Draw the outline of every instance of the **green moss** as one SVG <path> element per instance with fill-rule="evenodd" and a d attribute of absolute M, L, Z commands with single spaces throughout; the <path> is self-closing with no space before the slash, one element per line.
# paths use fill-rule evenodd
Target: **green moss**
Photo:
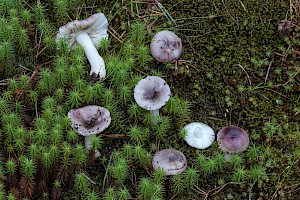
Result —
<path fill-rule="evenodd" d="M 137 1 L 107 1 L 103 2 L 62 0 L 39 2 L 30 1 L 25 6 L 16 1 L 4 0 L 0 7 L 0 78 L 7 81 L 1 81 L 0 111 L 1 115 L 0 140 L 5 147 L 1 152 L 1 176 L 6 176 L 7 181 L 1 181 L 1 194 L 13 197 L 17 193 L 23 198 L 44 198 L 62 195 L 64 199 L 70 198 L 85 199 L 125 199 L 129 197 L 144 199 L 165 199 L 204 198 L 209 190 L 208 198 L 226 199 L 266 199 L 272 196 L 293 199 L 298 198 L 297 185 L 299 181 L 299 77 L 299 28 L 294 28 L 279 34 L 277 30 L 277 22 L 285 18 L 290 8 L 288 2 L 270 0 L 262 1 L 230 1 L 202 0 L 160 1 L 161 6 Z M 69 52 L 65 42 L 55 45 L 55 32 L 70 18 L 83 19 L 97 11 L 103 11 L 110 21 L 110 39 L 104 42 L 99 49 L 106 63 L 108 77 L 102 82 L 93 83 L 88 78 L 89 65 L 81 47 Z M 216 132 L 226 125 L 239 125 L 249 133 L 251 146 L 244 152 L 233 156 L 231 162 L 224 161 L 224 155 L 218 148 L 216 142 L 208 149 L 197 150 L 185 144 L 182 127 L 191 121 L 202 121 L 210 125 Z M 101 158 L 97 161 L 84 151 L 83 139 L 71 129 L 67 116 L 68 110 L 89 104 L 104 106 L 111 112 L 112 124 L 99 136 L 94 138 L 93 145 L 101 152 Z M 139 108 L 131 94 L 137 82 L 147 75 L 162 75 L 171 88 L 172 96 L 162 110 L 157 124 L 153 124 L 149 112 Z M 173 30 L 182 38 L 184 50 L 179 60 L 175 63 L 162 64 L 152 59 L 149 49 L 151 38 L 156 32 L 163 29 Z M 188 159 L 188 168 L 184 173 L 168 178 L 158 171 L 153 172 L 151 165 L 152 154 L 164 148 L 174 148 L 183 152 Z M 12 194 L 19 185 L 14 185 L 16 178 L 21 184 L 21 189 Z"/>

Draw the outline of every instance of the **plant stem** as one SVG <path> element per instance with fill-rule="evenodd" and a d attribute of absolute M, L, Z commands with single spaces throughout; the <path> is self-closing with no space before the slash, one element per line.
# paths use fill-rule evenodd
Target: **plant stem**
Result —
<path fill-rule="evenodd" d="M 108 169 L 110 165 L 113 153 L 112 151 L 112 155 L 111 153 L 110 158 L 108 164 L 106 168 L 106 170 L 103 181 L 102 188 L 102 192 L 106 191 L 105 190 L 106 176 L 107 178 Z"/>

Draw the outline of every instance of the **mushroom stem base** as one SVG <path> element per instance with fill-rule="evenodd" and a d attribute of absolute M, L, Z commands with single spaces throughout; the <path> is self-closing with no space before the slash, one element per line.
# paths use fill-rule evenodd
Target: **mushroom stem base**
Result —
<path fill-rule="evenodd" d="M 97 74 L 95 75 L 99 75 L 100 79 L 100 80 L 105 78 L 106 75 L 105 64 L 103 59 L 99 54 L 90 37 L 87 33 L 83 32 L 82 32 L 77 35 L 76 40 L 83 48 L 85 52 L 91 67 L 90 75 Z"/>
<path fill-rule="evenodd" d="M 86 152 L 89 152 L 92 147 L 91 142 L 92 136 L 94 135 L 89 135 L 91 136 L 85 136 L 84 141 L 85 139 L 85 148 Z M 101 157 L 100 156 L 101 154 L 98 149 L 95 149 L 95 155 L 94 153 L 95 158 Z"/>
<path fill-rule="evenodd" d="M 150 112 L 152 117 L 152 121 L 155 125 L 157 123 L 157 119 L 159 116 L 159 109 L 155 110 L 151 110 Z"/>
<path fill-rule="evenodd" d="M 230 154 L 226 153 L 224 156 L 224 160 L 228 162 L 231 162 L 232 154 Z"/>

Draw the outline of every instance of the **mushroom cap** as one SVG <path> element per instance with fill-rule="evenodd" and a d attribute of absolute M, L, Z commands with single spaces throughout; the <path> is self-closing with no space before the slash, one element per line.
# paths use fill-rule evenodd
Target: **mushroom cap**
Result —
<path fill-rule="evenodd" d="M 209 126 L 201 122 L 194 122 L 185 126 L 184 129 L 186 130 L 187 134 L 185 138 L 185 141 L 191 146 L 200 149 L 204 149 L 210 146 L 213 142 L 215 138 L 215 134 L 213 129 Z"/>
<path fill-rule="evenodd" d="M 180 38 L 174 33 L 172 31 L 164 30 L 157 33 L 156 33 L 152 39 L 150 46 L 151 50 L 151 53 L 156 60 L 160 62 L 171 62 L 178 59 L 181 54 L 182 50 L 182 42 Z"/>
<path fill-rule="evenodd" d="M 87 136 L 99 133 L 103 131 L 105 129 L 110 125 L 111 121 L 110 113 L 106 108 L 94 105 L 91 105 L 83 107 L 77 109 L 73 109 L 68 112 L 68 117 L 71 122 L 71 125 L 74 130 L 79 134 L 83 136 Z"/>
<path fill-rule="evenodd" d="M 139 106 L 147 110 L 157 110 L 164 106 L 169 99 L 170 97 L 171 92 L 169 87 L 165 80 L 159 77 L 153 76 L 149 76 L 139 81 L 134 90 L 134 96 L 135 100 Z"/>
<path fill-rule="evenodd" d="M 217 135 L 217 139 L 219 147 L 223 152 L 228 153 L 239 153 L 245 151 L 246 149 L 249 145 L 249 137 L 245 130 L 242 129 L 242 128 L 235 126 L 227 126 L 229 127 L 225 127 L 220 130 L 219 131 Z"/>
<path fill-rule="evenodd" d="M 185 157 L 183 153 L 177 150 L 173 149 L 165 149 L 155 153 L 155 154 L 152 161 L 152 165 L 155 171 L 156 170 L 159 168 L 160 168 L 164 171 L 166 175 L 174 175 L 178 174 L 182 172 L 186 169 L 187 165 L 186 157 Z"/>
<path fill-rule="evenodd" d="M 86 32 L 90 37 L 95 47 L 99 47 L 100 44 L 102 39 L 107 39 L 108 37 L 107 31 L 108 29 L 108 21 L 106 17 L 105 17 L 103 13 L 97 13 L 83 20 L 76 20 L 72 21 L 61 27 L 60 27 L 56 37 L 56 42 L 58 43 L 61 38 L 63 38 L 67 40 L 68 46 L 69 49 L 73 49 L 75 48 L 77 43 L 76 41 L 76 37 L 79 33 L 84 32 Z"/>

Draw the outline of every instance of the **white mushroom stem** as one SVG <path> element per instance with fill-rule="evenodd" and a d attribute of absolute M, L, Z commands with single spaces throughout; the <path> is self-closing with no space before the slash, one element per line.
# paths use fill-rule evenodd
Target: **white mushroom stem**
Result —
<path fill-rule="evenodd" d="M 152 120 L 155 125 L 157 123 L 157 119 L 159 116 L 159 109 L 155 110 L 150 110 L 150 112 L 152 116 Z"/>
<path fill-rule="evenodd" d="M 90 136 L 85 136 L 84 138 L 85 146 L 85 150 L 88 152 L 92 147 L 91 143 L 92 137 L 94 135 L 88 135 Z M 95 156 L 94 154 L 95 158 L 101 157 L 100 156 L 101 154 L 100 153 L 96 148 L 95 151 Z"/>
<path fill-rule="evenodd" d="M 230 162 L 231 162 L 232 155 L 227 153 L 225 153 L 224 158 L 225 161 Z"/>
<path fill-rule="evenodd" d="M 90 76 L 91 75 L 94 73 L 99 75 L 100 79 L 100 80 L 104 79 L 106 75 L 105 64 L 103 59 L 99 54 L 92 41 L 89 35 L 85 32 L 81 32 L 76 36 L 76 40 L 83 48 L 91 66 Z"/>

